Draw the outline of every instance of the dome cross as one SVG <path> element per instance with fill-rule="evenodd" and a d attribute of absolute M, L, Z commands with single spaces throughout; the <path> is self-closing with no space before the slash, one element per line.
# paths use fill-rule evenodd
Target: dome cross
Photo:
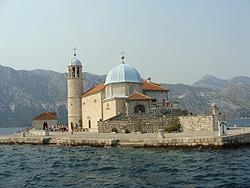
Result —
<path fill-rule="evenodd" d="M 126 54 L 122 51 L 121 53 L 122 57 L 121 55 L 122 63 L 123 65 L 124 63 L 124 54 Z"/>
<path fill-rule="evenodd" d="M 76 56 L 76 51 L 77 49 L 75 47 L 71 50 L 74 50 L 74 56 Z"/>

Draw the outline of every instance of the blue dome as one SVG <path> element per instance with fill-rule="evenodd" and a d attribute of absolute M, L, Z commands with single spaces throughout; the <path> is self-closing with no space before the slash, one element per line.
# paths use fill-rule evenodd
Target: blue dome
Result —
<path fill-rule="evenodd" d="M 81 66 L 81 64 L 80 60 L 79 60 L 75 58 L 73 58 L 69 63 L 68 67 L 69 66 L 76 65 Z"/>
<path fill-rule="evenodd" d="M 111 69 L 107 75 L 105 85 L 112 83 L 130 82 L 136 83 L 140 83 L 142 84 L 141 78 L 139 73 L 136 69 L 131 66 L 127 64 L 123 64 L 123 63 L 116 66 L 112 69 Z"/>

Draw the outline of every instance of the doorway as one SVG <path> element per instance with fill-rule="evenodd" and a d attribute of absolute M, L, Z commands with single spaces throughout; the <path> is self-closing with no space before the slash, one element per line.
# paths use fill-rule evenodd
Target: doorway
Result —
<path fill-rule="evenodd" d="M 139 112 L 144 113 L 145 112 L 145 108 L 144 105 L 137 105 L 134 109 L 134 113 L 141 113 Z"/>
<path fill-rule="evenodd" d="M 47 127 L 48 129 L 48 125 L 46 121 L 43 123 L 43 129 L 44 131 Z"/>

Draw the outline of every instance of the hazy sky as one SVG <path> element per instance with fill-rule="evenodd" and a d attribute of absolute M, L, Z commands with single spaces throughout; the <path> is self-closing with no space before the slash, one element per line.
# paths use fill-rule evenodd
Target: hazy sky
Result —
<path fill-rule="evenodd" d="M 121 62 L 121 52 L 125 51 L 125 62 L 137 69 L 143 78 L 152 77 L 152 81 L 172 84 L 177 83 L 192 84 L 204 75 L 209 74 L 225 80 L 237 76 L 250 76 L 250 0 L 222 0 L 218 1 L 208 0 L 188 0 L 166 0 L 162 1 L 150 0 L 107 0 L 103 1 L 93 0 L 86 1 L 82 0 L 35 0 L 11 0 L 0 0 L 0 64 L 19 70 L 47 69 L 66 73 L 68 63 L 73 57 L 73 47 L 77 47 L 77 57 L 81 60 L 85 71 L 100 75 L 107 74 L 110 69 Z"/>

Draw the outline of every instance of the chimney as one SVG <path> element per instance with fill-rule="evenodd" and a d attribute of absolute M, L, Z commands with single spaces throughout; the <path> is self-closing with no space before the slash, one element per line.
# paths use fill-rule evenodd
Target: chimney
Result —
<path fill-rule="evenodd" d="M 151 80 L 151 77 L 148 77 L 147 80 L 149 84 Z"/>
<path fill-rule="evenodd" d="M 92 87 L 95 87 L 94 83 L 93 85 L 92 83 Z"/>

